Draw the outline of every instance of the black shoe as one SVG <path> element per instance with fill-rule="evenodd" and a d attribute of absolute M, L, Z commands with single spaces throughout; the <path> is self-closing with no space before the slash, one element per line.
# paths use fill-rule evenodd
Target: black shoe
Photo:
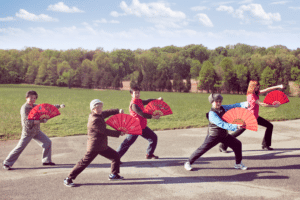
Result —
<path fill-rule="evenodd" d="M 64 179 L 64 185 L 68 187 L 75 187 L 74 183 L 73 183 L 72 179 L 71 179 L 67 177 L 68 178 Z"/>
<path fill-rule="evenodd" d="M 224 153 L 228 153 L 228 151 L 220 147 L 219 146 L 219 151 Z"/>
<path fill-rule="evenodd" d="M 117 174 L 110 174 L 109 177 L 110 182 L 111 181 L 122 180 L 125 178 Z"/>
<path fill-rule="evenodd" d="M 155 154 L 149 155 L 147 153 L 146 158 L 147 159 L 159 159 L 159 157 L 154 155 Z"/>
<path fill-rule="evenodd" d="M 265 150 L 275 150 L 269 146 L 262 146 L 262 149 Z"/>
<path fill-rule="evenodd" d="M 7 165 L 3 164 L 3 169 L 7 170 L 11 170 L 11 167 Z"/>
<path fill-rule="evenodd" d="M 43 163 L 43 166 L 48 166 L 46 165 L 54 166 L 56 164 L 52 162 L 48 162 L 50 163 Z"/>

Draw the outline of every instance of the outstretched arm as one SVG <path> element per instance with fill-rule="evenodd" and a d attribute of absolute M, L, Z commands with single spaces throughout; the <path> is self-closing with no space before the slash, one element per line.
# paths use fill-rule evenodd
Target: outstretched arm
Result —
<path fill-rule="evenodd" d="M 280 104 L 270 105 L 260 101 L 261 100 L 257 100 L 254 102 L 260 106 L 267 107 L 275 107 L 276 108 L 280 106 Z"/>
<path fill-rule="evenodd" d="M 260 94 L 268 92 L 275 89 L 282 89 L 283 87 L 282 83 L 281 85 L 279 85 L 267 88 L 263 90 L 260 90 Z"/>

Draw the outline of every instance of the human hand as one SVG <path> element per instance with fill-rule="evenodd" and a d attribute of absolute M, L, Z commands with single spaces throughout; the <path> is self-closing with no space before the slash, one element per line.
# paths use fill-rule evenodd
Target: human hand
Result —
<path fill-rule="evenodd" d="M 124 113 L 124 110 L 123 109 L 119 109 L 119 113 Z"/>
<path fill-rule="evenodd" d="M 279 84 L 279 88 L 283 89 L 284 87 L 282 83 L 280 86 Z"/>
<path fill-rule="evenodd" d="M 156 100 L 162 100 L 163 102 L 163 98 L 161 97 L 160 97 Z"/>
<path fill-rule="evenodd" d="M 272 106 L 276 108 L 277 108 L 282 104 L 278 103 L 274 105 Z"/>
<path fill-rule="evenodd" d="M 47 119 L 44 119 L 40 120 L 40 123 L 45 123 L 49 120 Z"/>
<path fill-rule="evenodd" d="M 127 133 L 123 132 L 120 132 L 122 133 L 119 135 L 123 136 Z"/>
<path fill-rule="evenodd" d="M 152 115 L 152 119 L 159 119 L 160 117 L 160 115 Z"/>
<path fill-rule="evenodd" d="M 60 108 L 64 108 L 65 106 L 66 105 L 62 104 L 61 103 Z"/>

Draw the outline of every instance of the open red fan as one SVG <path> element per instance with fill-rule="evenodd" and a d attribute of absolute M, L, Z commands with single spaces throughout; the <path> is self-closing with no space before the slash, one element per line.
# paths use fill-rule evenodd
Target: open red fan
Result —
<path fill-rule="evenodd" d="M 147 113 L 153 115 L 159 115 L 161 116 L 173 114 L 172 110 L 171 109 L 168 104 L 161 100 L 154 100 L 147 104 L 147 105 L 144 110 L 144 113 Z"/>
<path fill-rule="evenodd" d="M 246 127 L 245 128 L 249 130 L 256 131 L 258 130 L 258 125 L 257 120 L 253 114 L 248 110 L 244 108 L 236 107 L 238 108 L 233 108 L 227 111 L 222 117 L 223 120 L 227 122 L 233 124 L 235 124 L 242 125 L 244 121 L 246 125 Z"/>
<path fill-rule="evenodd" d="M 34 120 L 49 119 L 54 117 L 60 115 L 60 113 L 58 109 L 53 105 L 45 103 L 37 105 L 29 112 L 28 119 L 30 120 Z"/>
<path fill-rule="evenodd" d="M 142 135 L 142 130 L 140 124 L 140 122 L 135 118 L 130 115 L 126 114 L 116 114 L 108 119 L 106 122 L 108 125 L 115 129 L 119 131 L 124 132 L 128 134 L 137 135 Z"/>
<path fill-rule="evenodd" d="M 274 105 L 278 103 L 283 104 L 288 103 L 289 101 L 289 100 L 286 94 L 278 90 L 274 90 L 276 91 L 273 91 L 267 94 L 263 102 L 270 105 Z"/>

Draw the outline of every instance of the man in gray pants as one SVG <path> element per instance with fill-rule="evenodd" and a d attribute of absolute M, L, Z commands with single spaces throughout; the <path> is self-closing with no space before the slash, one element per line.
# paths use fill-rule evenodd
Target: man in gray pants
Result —
<path fill-rule="evenodd" d="M 7 157 L 3 162 L 3 169 L 10 170 L 12 165 L 14 164 L 29 142 L 33 139 L 43 148 L 43 156 L 42 161 L 43 165 L 55 165 L 51 160 L 51 141 L 40 129 L 40 123 L 46 123 L 47 121 L 46 119 L 40 120 L 28 120 L 28 115 L 32 108 L 36 106 L 35 102 L 38 96 L 35 91 L 28 91 L 26 94 L 26 102 L 21 108 L 20 112 L 21 116 L 22 130 L 22 134 L 18 144 L 10 153 Z M 61 108 L 65 107 L 63 104 L 61 105 L 53 105 L 57 108 Z"/>

